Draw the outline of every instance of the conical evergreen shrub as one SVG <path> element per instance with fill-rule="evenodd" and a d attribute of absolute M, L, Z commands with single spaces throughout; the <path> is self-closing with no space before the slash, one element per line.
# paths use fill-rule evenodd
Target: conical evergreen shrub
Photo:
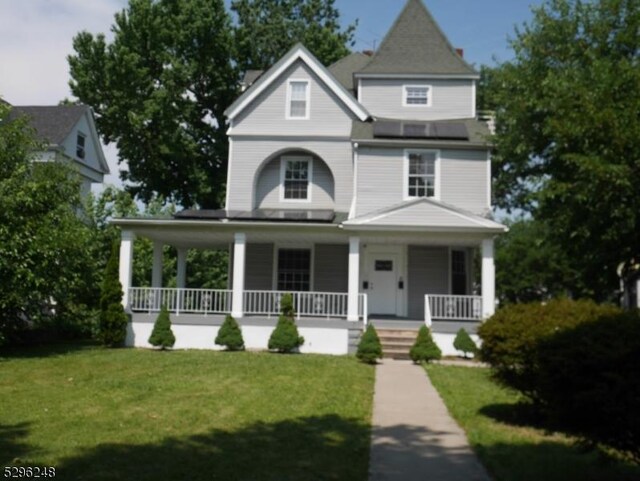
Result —
<path fill-rule="evenodd" d="M 357 348 L 356 357 L 360 360 L 366 363 L 373 364 L 377 363 L 377 359 L 381 359 L 383 355 L 382 346 L 375 327 L 370 323 L 361 338 Z"/>
<path fill-rule="evenodd" d="M 239 351 L 244 350 L 244 341 L 242 335 L 241 329 L 234 317 L 227 315 L 215 339 L 215 344 L 226 347 L 230 351 Z"/>
<path fill-rule="evenodd" d="M 171 324 L 170 315 L 165 305 L 163 305 L 159 314 L 155 322 L 154 327 L 148 342 L 155 347 L 159 347 L 163 350 L 172 347 L 175 343 L 175 337 L 171 328 Z"/>
<path fill-rule="evenodd" d="M 281 300 L 281 313 L 277 324 L 269 339 L 268 346 L 269 350 L 275 350 L 280 353 L 290 353 L 297 349 L 304 344 L 304 338 L 300 336 L 294 320 L 295 316 L 295 311 L 293 305 L 293 299 L 291 294 L 284 294 Z"/>
<path fill-rule="evenodd" d="M 453 344 L 455 349 L 464 353 L 464 358 L 468 357 L 468 354 L 477 354 L 478 350 L 477 346 L 466 330 L 461 328 L 457 333 Z"/>
<path fill-rule="evenodd" d="M 123 345 L 126 337 L 126 330 L 129 319 L 122 305 L 123 292 L 119 279 L 119 266 L 118 262 L 119 254 L 119 247 L 117 241 L 112 244 L 112 250 L 107 263 L 101 288 L 99 323 L 99 339 L 105 346 L 112 347 L 117 347 Z"/>
<path fill-rule="evenodd" d="M 410 351 L 410 357 L 415 363 L 428 362 L 439 359 L 442 357 L 441 351 L 433 339 L 430 331 L 424 324 L 420 329 L 415 342 Z"/>

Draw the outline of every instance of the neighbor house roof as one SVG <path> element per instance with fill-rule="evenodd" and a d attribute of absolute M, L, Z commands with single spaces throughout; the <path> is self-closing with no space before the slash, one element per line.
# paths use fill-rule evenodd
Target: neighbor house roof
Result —
<path fill-rule="evenodd" d="M 371 60 L 357 75 L 364 74 L 393 74 L 472 75 L 477 76 L 477 72 L 456 52 L 439 26 L 421 0 L 409 0 L 404 9 L 384 39 L 379 48 Z"/>
<path fill-rule="evenodd" d="M 22 116 L 26 116 L 29 120 L 30 125 L 34 128 L 37 140 L 55 145 L 60 145 L 68 136 L 76 124 L 85 113 L 90 110 L 88 106 L 82 105 L 64 105 L 60 106 L 13 106 L 8 119 L 15 119 Z"/>
<path fill-rule="evenodd" d="M 354 78 L 354 73 L 362 70 L 371 60 L 371 56 L 358 52 L 347 55 L 327 68 L 334 76 L 348 91 L 355 91 Z"/>

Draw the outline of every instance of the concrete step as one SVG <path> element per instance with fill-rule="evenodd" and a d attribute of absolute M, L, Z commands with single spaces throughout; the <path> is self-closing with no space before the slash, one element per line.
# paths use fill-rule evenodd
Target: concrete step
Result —
<path fill-rule="evenodd" d="M 404 341 L 399 341 L 393 340 L 391 341 L 380 341 L 384 349 L 388 349 L 409 350 L 413 346 L 414 342 L 413 340 L 408 342 Z"/>
<path fill-rule="evenodd" d="M 410 360 L 409 352 L 408 348 L 407 350 L 384 349 L 383 349 L 383 357 L 386 358 L 401 360 Z"/>
<path fill-rule="evenodd" d="M 413 330 L 396 330 L 378 329 L 377 332 L 379 338 L 406 338 L 415 339 L 417 336 L 417 331 Z"/>

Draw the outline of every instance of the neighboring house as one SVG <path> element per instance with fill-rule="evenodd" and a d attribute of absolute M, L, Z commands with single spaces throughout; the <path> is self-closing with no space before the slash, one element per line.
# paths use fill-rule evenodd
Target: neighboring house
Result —
<path fill-rule="evenodd" d="M 43 150 L 35 152 L 35 161 L 45 162 L 55 160 L 67 160 L 75 167 L 80 176 L 81 182 L 81 193 L 83 197 L 90 193 L 92 183 L 102 183 L 105 175 L 109 174 L 109 168 L 102 149 L 96 129 L 93 113 L 90 107 L 83 105 L 61 105 L 57 106 L 12 106 L 9 115 L 9 120 L 24 116 L 28 119 L 30 125 L 34 130 L 36 138 L 43 146 Z"/>
<path fill-rule="evenodd" d="M 228 110 L 230 152 L 225 210 L 213 211 L 184 211 L 167 220 L 118 219 L 113 222 L 122 228 L 120 277 L 125 292 L 124 303 L 133 313 L 128 343 L 144 347 L 157 311 L 165 303 L 173 313 L 178 347 L 210 347 L 223 313 L 231 312 L 242 324 L 248 347 L 265 347 L 277 314 L 281 293 L 294 292 L 301 331 L 306 340 L 303 351 L 342 354 L 351 349 L 366 321 L 402 326 L 415 321 L 431 323 L 435 332 L 450 335 L 461 325 L 469 327 L 495 312 L 493 239 L 507 229 L 491 219 L 491 158 L 487 124 L 476 119 L 476 85 L 480 75 L 454 49 L 420 0 L 410 0 L 375 54 L 354 53 L 326 69 L 303 45 L 297 45 L 266 72 L 248 72 L 242 94 Z M 228 248 L 231 253 L 229 291 L 205 291 L 186 287 L 186 249 Z M 154 240 L 153 287 L 149 289 L 131 287 L 132 241 L 136 235 Z M 178 248 L 178 289 L 162 289 L 162 246 L 168 244 Z M 480 251 L 481 279 L 474 279 L 474 254 Z M 481 294 L 473 292 L 473 285 L 482 284 Z"/>

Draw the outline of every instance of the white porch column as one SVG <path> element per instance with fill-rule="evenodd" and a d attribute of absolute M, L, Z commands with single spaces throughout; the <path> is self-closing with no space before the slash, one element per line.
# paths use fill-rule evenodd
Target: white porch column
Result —
<path fill-rule="evenodd" d="M 349 256 L 348 279 L 348 294 L 347 317 L 347 321 L 359 321 L 359 311 L 358 307 L 359 301 L 359 290 L 360 246 L 360 237 L 349 237 Z"/>
<path fill-rule="evenodd" d="M 494 253 L 494 242 L 493 238 L 482 240 L 482 299 L 483 319 L 487 319 L 493 315 L 495 311 L 495 276 Z"/>
<path fill-rule="evenodd" d="M 186 269 L 187 253 L 187 249 L 179 248 L 177 251 L 177 288 L 182 289 L 186 287 Z"/>
<path fill-rule="evenodd" d="M 236 233 L 234 237 L 233 262 L 232 297 L 232 316 L 238 319 L 243 317 L 244 313 L 244 304 L 243 306 L 245 279 L 245 268 L 246 246 L 246 235 L 243 233 Z"/>
<path fill-rule="evenodd" d="M 162 284 L 163 254 L 163 244 L 158 241 L 154 241 L 153 246 L 153 253 L 152 276 L 152 287 L 157 288 L 162 288 Z"/>
<path fill-rule="evenodd" d="M 119 279 L 123 292 L 122 304 L 126 311 L 129 306 L 129 290 L 132 286 L 133 250 L 133 246 L 135 238 L 135 234 L 130 231 L 123 230 L 121 233 L 121 237 L 119 261 Z"/>

